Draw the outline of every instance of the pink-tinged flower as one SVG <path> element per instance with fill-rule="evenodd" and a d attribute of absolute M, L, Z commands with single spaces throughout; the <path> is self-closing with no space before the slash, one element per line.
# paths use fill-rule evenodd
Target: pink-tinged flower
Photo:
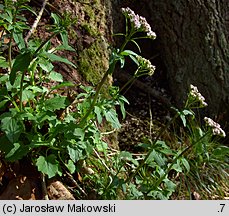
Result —
<path fill-rule="evenodd" d="M 128 18 L 130 19 L 130 21 L 134 27 L 135 30 L 146 32 L 147 36 L 150 38 L 155 39 L 156 37 L 156 36 L 155 32 L 153 32 L 150 26 L 144 17 L 138 15 L 134 13 L 135 12 L 128 7 L 127 8 L 123 8 L 121 9 L 123 14 Z"/>
<path fill-rule="evenodd" d="M 190 94 L 191 96 L 199 101 L 203 107 L 206 107 L 208 105 L 205 101 L 205 99 L 198 90 L 197 87 L 191 84 L 190 87 Z"/>
<path fill-rule="evenodd" d="M 226 137 L 226 133 L 224 131 L 221 127 L 220 124 L 217 123 L 212 120 L 211 118 L 205 117 L 204 120 L 208 126 L 212 128 L 213 135 L 218 135 L 224 137 Z"/>

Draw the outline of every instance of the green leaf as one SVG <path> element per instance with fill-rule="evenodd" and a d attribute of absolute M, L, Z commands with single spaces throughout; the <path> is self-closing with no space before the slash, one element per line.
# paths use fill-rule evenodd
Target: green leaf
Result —
<path fill-rule="evenodd" d="M 66 87 L 73 87 L 76 85 L 74 83 L 70 82 L 62 82 L 62 83 L 55 86 L 51 88 L 51 91 L 61 88 Z"/>
<path fill-rule="evenodd" d="M 116 111 L 113 109 L 109 110 L 104 112 L 104 114 L 106 119 L 110 124 L 111 122 L 111 124 L 113 128 L 121 128 L 121 125 L 118 119 L 118 117 Z"/>
<path fill-rule="evenodd" d="M 6 135 L 10 142 L 13 143 L 17 142 L 19 137 L 23 130 L 23 126 L 21 122 L 20 122 L 16 119 L 10 116 L 5 116 L 7 117 L 2 118 L 1 123 L 1 129 Z"/>
<path fill-rule="evenodd" d="M 138 56 L 138 54 L 130 50 L 125 50 L 120 53 L 120 54 L 124 56 L 130 56 L 130 55 L 134 56 Z"/>
<path fill-rule="evenodd" d="M 56 25 L 60 25 L 61 21 L 60 17 L 56 14 L 52 13 L 51 12 L 51 16 L 54 20 L 54 22 Z"/>
<path fill-rule="evenodd" d="M 4 105 L 10 100 L 5 99 L 5 100 L 0 101 L 0 109 L 4 107 Z"/>
<path fill-rule="evenodd" d="M 185 115 L 194 115 L 193 112 L 192 112 L 188 110 L 184 110 L 181 112 Z"/>
<path fill-rule="evenodd" d="M 171 169 L 173 169 L 178 172 L 182 172 L 182 167 L 180 165 L 180 160 L 177 160 L 177 163 L 173 165 Z"/>
<path fill-rule="evenodd" d="M 81 141 L 84 140 L 85 133 L 83 129 L 79 128 L 75 128 L 73 134 L 75 137 L 79 137 Z"/>
<path fill-rule="evenodd" d="M 46 110 L 53 111 L 63 109 L 67 107 L 69 103 L 67 99 L 67 97 L 62 97 L 58 95 L 59 96 L 55 96 L 54 98 L 49 99 L 44 102 L 44 106 Z"/>
<path fill-rule="evenodd" d="M 165 159 L 162 159 L 164 158 L 160 155 L 162 154 L 160 154 L 154 150 L 153 150 L 149 156 L 146 162 L 148 164 L 150 164 L 152 160 L 153 161 L 154 161 L 161 167 L 165 166 Z"/>
<path fill-rule="evenodd" d="M 187 172 L 191 171 L 190 170 L 190 166 L 189 163 L 185 158 L 181 158 L 181 161 L 185 168 L 186 168 Z"/>
<path fill-rule="evenodd" d="M 68 153 L 72 161 L 75 162 L 79 161 L 79 160 L 84 158 L 83 155 L 83 149 L 82 149 L 77 146 L 72 146 L 68 145 L 67 148 Z"/>
<path fill-rule="evenodd" d="M 56 156 L 53 154 L 50 155 L 46 157 L 40 155 L 38 159 L 37 158 L 36 166 L 38 167 L 38 171 L 40 171 L 45 174 L 47 174 L 49 178 L 51 178 L 61 173 L 60 166 L 59 168 L 59 163 L 56 159 Z"/>
<path fill-rule="evenodd" d="M 51 71 L 50 75 L 49 73 L 49 79 L 51 79 L 53 81 L 59 82 L 63 82 L 63 76 L 61 74 L 54 71 Z"/>
<path fill-rule="evenodd" d="M 107 143 L 106 143 L 102 141 L 101 142 L 97 142 L 96 145 L 97 150 L 100 152 L 104 152 L 104 149 L 105 151 L 108 147 Z"/>
<path fill-rule="evenodd" d="M 7 68 L 9 65 L 5 58 L 1 56 L 0 57 L 0 68 Z"/>
<path fill-rule="evenodd" d="M 31 52 L 24 52 L 26 53 L 19 54 L 16 58 L 12 68 L 12 70 L 10 74 L 10 82 L 12 86 L 13 84 L 14 83 L 16 78 L 16 74 L 18 71 L 25 72 L 29 66 L 32 59 L 32 55 Z"/>
<path fill-rule="evenodd" d="M 35 95 L 31 90 L 25 89 L 24 89 L 22 93 L 22 101 L 27 101 L 32 99 L 36 96 Z"/>
<path fill-rule="evenodd" d="M 22 144 L 18 143 L 14 143 L 13 146 L 13 148 L 7 153 L 5 157 L 7 161 L 14 162 L 14 161 L 22 159 L 23 157 L 27 155 L 29 151 L 29 147 L 27 146 L 23 146 Z"/>
<path fill-rule="evenodd" d="M 63 58 L 59 56 L 52 53 L 46 53 L 46 56 L 53 62 L 57 61 L 65 63 L 70 65 L 75 68 L 77 67 L 71 62 L 67 59 L 65 58 Z"/>
<path fill-rule="evenodd" d="M 53 70 L 54 66 L 53 65 L 50 61 L 46 59 L 40 58 L 39 61 L 38 65 L 39 63 L 39 65 L 42 69 L 43 70 L 49 73 L 49 72 Z"/>
<path fill-rule="evenodd" d="M 24 47 L 25 49 L 25 44 L 23 36 L 24 35 L 20 32 L 16 33 L 13 33 L 13 37 L 15 41 L 15 42 L 18 46 L 18 47 L 21 51 Z"/>
<path fill-rule="evenodd" d="M 94 109 L 95 115 L 96 113 L 98 123 L 101 124 L 102 120 L 101 109 L 97 106 L 95 106 Z"/>
<path fill-rule="evenodd" d="M 68 164 L 66 164 L 66 165 L 72 175 L 75 171 L 76 169 L 74 162 L 72 160 L 68 160 Z"/>
<path fill-rule="evenodd" d="M 186 126 L 186 119 L 185 114 L 184 116 L 181 112 L 180 117 L 184 126 L 185 128 Z"/>
<path fill-rule="evenodd" d="M 133 163 L 134 165 L 138 166 L 139 162 L 138 164 L 138 161 L 134 160 L 131 153 L 126 151 L 121 151 L 123 152 L 120 152 L 119 156 L 121 160 L 125 161 L 129 161 Z"/>

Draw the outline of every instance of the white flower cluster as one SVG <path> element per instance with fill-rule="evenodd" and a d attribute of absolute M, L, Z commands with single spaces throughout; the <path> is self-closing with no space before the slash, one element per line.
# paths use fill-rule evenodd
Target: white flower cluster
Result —
<path fill-rule="evenodd" d="M 191 83 L 190 87 L 191 91 L 190 92 L 191 96 L 198 100 L 199 102 L 200 100 L 201 105 L 205 107 L 208 105 L 205 101 L 205 99 L 198 90 L 196 86 L 193 86 Z"/>
<path fill-rule="evenodd" d="M 218 135 L 224 137 L 226 137 L 226 134 L 219 124 L 213 121 L 211 118 L 205 117 L 204 120 L 208 126 L 210 126 L 212 129 L 213 135 Z"/>
<path fill-rule="evenodd" d="M 130 21 L 133 25 L 136 30 L 141 30 L 145 32 L 146 32 L 147 36 L 153 39 L 157 38 L 156 37 L 156 36 L 155 32 L 152 31 L 150 26 L 144 17 L 138 15 L 133 12 L 135 11 L 131 10 L 128 6 L 127 8 L 123 8 L 121 9 L 123 14 L 128 18 L 130 19 Z"/>
<path fill-rule="evenodd" d="M 139 55 L 137 55 L 136 58 L 138 60 L 139 66 L 139 71 L 143 71 L 143 72 L 147 71 L 147 74 L 150 76 L 152 76 L 154 73 L 156 67 L 152 65 L 150 61 L 147 59 L 146 59 Z"/>

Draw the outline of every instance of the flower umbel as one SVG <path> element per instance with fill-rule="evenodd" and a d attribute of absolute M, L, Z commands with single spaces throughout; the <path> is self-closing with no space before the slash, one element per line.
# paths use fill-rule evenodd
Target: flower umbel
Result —
<path fill-rule="evenodd" d="M 150 38 L 155 39 L 156 37 L 156 36 L 155 32 L 152 31 L 150 26 L 144 17 L 140 16 L 139 15 L 134 13 L 135 12 L 128 7 L 127 8 L 123 8 L 121 9 L 124 16 L 125 16 L 130 19 L 130 21 L 133 26 L 135 30 L 139 31 L 146 32 L 147 36 Z"/>
<path fill-rule="evenodd" d="M 154 73 L 156 67 L 152 65 L 150 61 L 147 59 L 146 59 L 139 55 L 137 55 L 136 58 L 139 64 L 138 67 L 137 73 L 134 75 L 139 76 L 146 74 L 150 76 L 152 76 Z"/>
<path fill-rule="evenodd" d="M 191 96 L 199 101 L 203 107 L 206 107 L 208 105 L 205 101 L 205 99 L 198 90 L 197 87 L 191 84 L 190 87 L 190 94 Z"/>
<path fill-rule="evenodd" d="M 212 128 L 213 135 L 218 135 L 224 137 L 226 137 L 226 134 L 222 128 L 221 130 L 221 127 L 218 123 L 214 122 L 211 118 L 205 117 L 204 120 L 208 126 Z"/>

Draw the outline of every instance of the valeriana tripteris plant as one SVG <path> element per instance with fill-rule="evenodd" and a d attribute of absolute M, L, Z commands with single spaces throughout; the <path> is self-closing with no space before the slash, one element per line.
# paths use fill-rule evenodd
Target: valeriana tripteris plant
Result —
<path fill-rule="evenodd" d="M 210 118 L 206 117 L 204 119 L 205 123 L 206 121 L 207 126 L 211 127 L 212 129 L 213 136 L 214 135 L 218 135 L 224 137 L 226 136 L 226 134 L 222 128 L 221 128 L 220 124 L 217 123 Z"/>
<path fill-rule="evenodd" d="M 134 13 L 134 11 L 129 8 L 122 8 L 122 12 L 126 19 L 126 30 L 125 34 L 121 33 L 115 35 L 123 36 L 125 37 L 124 41 L 120 49 L 114 49 L 110 58 L 110 63 L 109 68 L 104 75 L 101 81 L 96 88 L 96 92 L 93 99 L 90 107 L 87 112 L 81 120 L 79 124 L 83 127 L 87 121 L 88 117 L 93 110 L 98 97 L 103 85 L 107 79 L 108 75 L 113 73 L 115 69 L 117 62 L 121 62 L 121 67 L 123 67 L 125 63 L 125 57 L 129 57 L 137 64 L 138 68 L 135 74 L 134 73 L 134 78 L 144 75 L 151 75 L 154 73 L 155 67 L 151 65 L 150 61 L 145 59 L 131 50 L 125 50 L 127 44 L 130 42 L 134 43 L 138 48 L 141 52 L 139 45 L 135 40 L 144 38 L 155 39 L 157 35 L 152 31 L 150 26 L 144 17 L 138 15 Z M 144 35 L 139 35 L 136 33 L 141 33 Z"/>

